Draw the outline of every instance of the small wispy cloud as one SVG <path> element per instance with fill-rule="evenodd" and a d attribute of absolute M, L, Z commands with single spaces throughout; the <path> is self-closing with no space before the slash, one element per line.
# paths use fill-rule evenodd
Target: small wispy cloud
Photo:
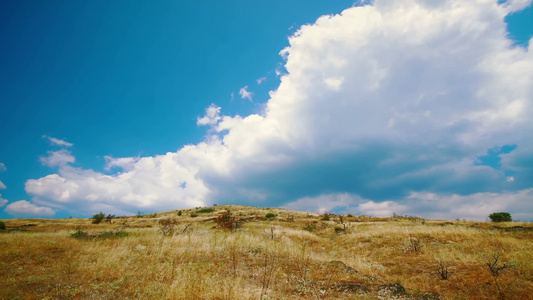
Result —
<path fill-rule="evenodd" d="M 197 125 L 200 126 L 209 125 L 211 126 L 216 125 L 221 118 L 219 114 L 220 114 L 221 107 L 216 106 L 215 104 L 211 104 L 205 111 L 205 116 L 201 118 L 197 118 Z"/>
<path fill-rule="evenodd" d="M 4 163 L 0 163 L 0 171 L 5 171 L 8 169 L 6 168 Z"/>
<path fill-rule="evenodd" d="M 51 144 L 59 146 L 69 147 L 73 146 L 73 144 L 68 142 L 64 140 L 59 139 L 45 135 L 42 136 L 42 137 L 48 140 Z"/>
<path fill-rule="evenodd" d="M 1 197 L 1 193 L 0 195 L 0 207 L 1 207 L 5 206 L 8 202 L 8 200 Z"/>
<path fill-rule="evenodd" d="M 251 102 L 253 102 L 252 98 L 253 94 L 252 92 L 248 91 L 248 86 L 245 86 L 239 90 L 239 95 L 240 95 L 242 99 L 247 99 Z"/>
<path fill-rule="evenodd" d="M 5 184 L 1 181 L 0 182 L 0 189 L 6 189 L 7 188 Z"/>
<path fill-rule="evenodd" d="M 265 81 L 266 81 L 267 78 L 266 77 L 262 77 L 256 80 L 256 81 L 258 85 L 260 85 Z"/>

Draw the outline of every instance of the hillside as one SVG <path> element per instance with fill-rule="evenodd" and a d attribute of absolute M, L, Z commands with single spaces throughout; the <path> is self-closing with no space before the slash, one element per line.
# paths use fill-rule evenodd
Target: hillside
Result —
<path fill-rule="evenodd" d="M 0 299 L 388 299 L 527 299 L 533 289 L 533 223 L 494 223 L 428 220 L 410 217 L 376 218 L 364 216 L 325 215 L 285 210 L 225 205 L 207 208 L 196 208 L 178 211 L 172 211 L 148 215 L 113 218 L 110 223 L 92 224 L 90 219 L 5 219 L 6 230 L 0 230 Z"/>

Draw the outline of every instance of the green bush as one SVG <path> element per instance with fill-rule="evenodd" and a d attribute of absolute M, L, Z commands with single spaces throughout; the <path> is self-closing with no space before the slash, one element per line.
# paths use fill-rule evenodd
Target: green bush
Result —
<path fill-rule="evenodd" d="M 94 224 L 98 224 L 102 222 L 102 221 L 105 217 L 105 214 L 101 212 L 100 213 L 93 215 L 92 219 L 92 223 Z"/>
<path fill-rule="evenodd" d="M 204 209 L 200 209 L 195 212 L 197 213 L 210 213 L 215 211 L 214 209 L 208 208 L 202 208 Z"/>
<path fill-rule="evenodd" d="M 334 229 L 335 233 L 340 233 L 345 232 L 345 228 L 339 227 L 335 227 Z"/>
<path fill-rule="evenodd" d="M 325 213 L 322 218 L 322 220 L 327 221 L 331 220 L 330 219 L 330 214 L 326 213 Z"/>
<path fill-rule="evenodd" d="M 492 222 L 511 222 L 512 220 L 511 214 L 507 212 L 496 212 L 498 213 L 493 213 L 489 215 L 489 219 L 490 218 Z"/>
<path fill-rule="evenodd" d="M 265 217 L 267 219 L 271 219 L 277 217 L 277 214 L 271 213 L 267 213 Z"/>
<path fill-rule="evenodd" d="M 1 221 L 0 222 L 0 230 L 5 230 L 6 228 L 5 223 Z"/>
<path fill-rule="evenodd" d="M 180 211 L 182 210 L 178 211 L 177 215 L 180 216 L 182 215 L 182 211 Z"/>

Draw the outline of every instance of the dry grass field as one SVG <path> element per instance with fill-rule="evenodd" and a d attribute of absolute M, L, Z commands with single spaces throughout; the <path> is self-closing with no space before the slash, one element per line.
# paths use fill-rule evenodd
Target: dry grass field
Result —
<path fill-rule="evenodd" d="M 192 209 L 167 212 L 150 215 L 114 218 L 110 223 L 92 224 L 90 219 L 20 219 L 4 220 L 7 228 L 0 232 L 0 299 L 392 299 L 530 299 L 533 288 L 533 223 L 481 223 L 462 221 L 442 221 L 403 217 L 379 218 L 314 214 L 277 209 L 265 209 L 242 206 L 217 206 L 210 209 Z M 223 216 L 229 208 L 231 215 Z"/>

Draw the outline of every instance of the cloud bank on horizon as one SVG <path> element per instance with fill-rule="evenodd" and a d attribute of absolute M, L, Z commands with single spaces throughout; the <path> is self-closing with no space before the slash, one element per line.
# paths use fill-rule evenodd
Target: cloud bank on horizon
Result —
<path fill-rule="evenodd" d="M 289 40 L 289 46 L 280 52 L 286 63 L 279 87 L 273 91 L 261 114 L 226 116 L 216 103 L 207 108 L 204 116 L 197 119 L 198 126 L 208 126 L 205 141 L 195 145 L 187 145 L 175 152 L 145 157 L 106 157 L 106 173 L 72 166 L 76 158 L 66 149 L 51 151 L 40 160 L 43 164 L 58 169 L 55 173 L 25 182 L 25 190 L 32 198 L 31 202 L 23 200 L 7 204 L 5 211 L 14 214 L 51 215 L 59 209 L 88 215 L 99 211 L 117 214 L 134 214 L 138 211 L 159 211 L 225 203 L 283 207 L 297 210 L 346 212 L 389 217 L 393 212 L 435 218 L 484 219 L 494 211 L 510 211 L 515 219 L 533 220 L 533 125 L 530 116 L 533 112 L 533 59 L 530 42 L 528 48 L 515 46 L 507 36 L 505 16 L 530 5 L 531 1 L 519 0 L 504 2 L 489 0 L 463 1 L 454 0 L 440 1 L 411 0 L 403 1 L 376 0 L 373 4 L 348 8 L 340 14 L 323 16 L 314 23 L 302 26 Z M 46 136 L 56 146 L 69 147 L 73 144 Z M 245 86 L 239 95 L 251 101 L 251 93 Z M 498 164 L 489 164 L 484 157 L 497 160 Z"/>

